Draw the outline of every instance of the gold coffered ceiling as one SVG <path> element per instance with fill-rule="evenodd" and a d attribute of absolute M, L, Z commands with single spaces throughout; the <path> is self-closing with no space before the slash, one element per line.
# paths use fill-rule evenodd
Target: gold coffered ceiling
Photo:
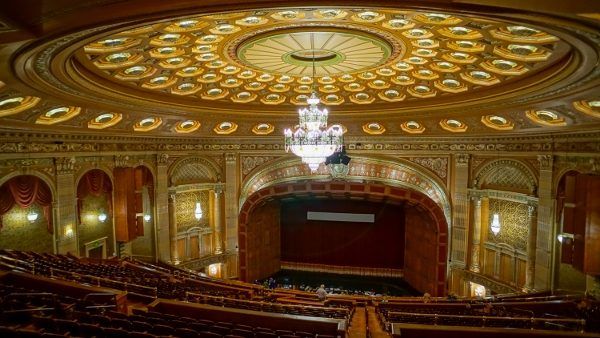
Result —
<path fill-rule="evenodd" d="M 508 16 L 494 11 L 460 10 L 453 8 L 397 8 L 390 1 L 390 7 L 314 7 L 266 8 L 249 4 L 243 8 L 208 7 L 162 14 L 148 6 L 129 18 L 77 29 L 66 26 L 62 33 L 1 50 L 0 55 L 12 62 L 10 69 L 0 73 L 0 128 L 117 135 L 124 134 L 199 137 L 226 137 L 247 136 L 269 138 L 281 137 L 283 129 L 298 123 L 296 110 L 304 104 L 313 89 L 330 111 L 330 121 L 340 125 L 348 137 L 372 137 L 485 136 L 490 134 L 551 133 L 600 127 L 598 80 L 598 31 L 585 30 L 578 23 L 533 13 Z"/>
<path fill-rule="evenodd" d="M 78 54 L 79 61 L 89 70 L 112 81 L 167 95 L 186 96 L 191 99 L 206 100 L 229 105 L 257 105 L 278 106 L 303 105 L 314 86 L 324 104 L 346 107 L 373 104 L 391 104 L 405 100 L 419 100 L 463 95 L 508 83 L 528 74 L 541 71 L 568 52 L 568 46 L 553 35 L 539 29 L 518 24 L 452 14 L 382 9 L 355 9 L 347 8 L 307 9 L 296 8 L 281 10 L 264 10 L 189 17 L 115 32 L 85 45 Z M 315 59 L 315 79 L 311 66 Z"/>

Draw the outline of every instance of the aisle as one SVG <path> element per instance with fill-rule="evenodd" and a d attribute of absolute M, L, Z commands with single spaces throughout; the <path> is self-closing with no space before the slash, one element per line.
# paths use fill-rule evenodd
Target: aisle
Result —
<path fill-rule="evenodd" d="M 390 334 L 388 333 L 382 328 L 375 311 L 375 307 L 371 306 L 367 306 L 366 310 L 368 319 L 368 323 L 370 332 L 370 338 L 389 338 Z"/>
<path fill-rule="evenodd" d="M 367 337 L 366 316 L 366 309 L 363 307 L 356 307 L 356 308 L 350 322 L 350 326 L 348 332 L 348 338 L 363 338 Z"/>

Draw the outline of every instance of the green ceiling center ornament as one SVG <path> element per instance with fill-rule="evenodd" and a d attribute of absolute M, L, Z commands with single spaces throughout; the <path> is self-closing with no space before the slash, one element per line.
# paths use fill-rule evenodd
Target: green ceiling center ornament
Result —
<path fill-rule="evenodd" d="M 355 30 L 327 30 L 319 27 L 319 29 L 303 30 L 273 31 L 263 35 L 249 39 L 240 44 L 237 50 L 237 57 L 248 66 L 268 73 L 295 76 L 311 76 L 313 59 L 314 59 L 316 76 L 334 76 L 342 74 L 353 73 L 375 67 L 387 61 L 392 52 L 392 47 L 388 42 L 375 35 Z M 312 33 L 314 40 L 310 39 Z"/>

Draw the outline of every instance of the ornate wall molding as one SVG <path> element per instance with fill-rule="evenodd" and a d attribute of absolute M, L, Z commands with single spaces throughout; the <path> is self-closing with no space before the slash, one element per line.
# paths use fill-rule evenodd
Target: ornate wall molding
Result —
<path fill-rule="evenodd" d="M 469 188 L 468 193 L 469 197 L 474 198 L 480 198 L 484 197 L 521 203 L 536 206 L 539 199 L 535 196 L 509 191 L 505 191 L 489 189 L 483 189 Z"/>
<path fill-rule="evenodd" d="M 407 159 L 412 162 L 416 163 L 428 169 L 429 169 L 439 177 L 446 182 L 448 175 L 448 157 L 408 157 Z"/>
<path fill-rule="evenodd" d="M 185 268 L 193 270 L 197 270 L 208 266 L 209 265 L 217 263 L 225 263 L 229 258 L 237 256 L 237 252 L 223 252 L 225 253 L 200 258 L 200 259 L 183 262 L 177 266 L 181 268 Z"/>
<path fill-rule="evenodd" d="M 42 153 L 48 154 L 80 152 L 85 153 L 101 151 L 128 155 L 134 152 L 171 153 L 196 151 L 211 152 L 244 151 L 269 151 L 271 156 L 274 152 L 284 155 L 284 146 L 280 139 L 272 137 L 245 139 L 234 140 L 228 137 L 216 138 L 170 138 L 149 136 L 142 139 L 130 136 L 107 136 L 83 134 L 29 133 L 5 132 L 0 132 L 0 158 L 5 154 Z M 496 155 L 500 153 L 546 153 L 570 152 L 582 156 L 593 156 L 600 152 L 600 132 L 585 132 L 545 136 L 541 135 L 529 135 L 488 138 L 482 137 L 447 138 L 433 137 L 417 141 L 402 136 L 371 138 L 347 137 L 347 150 L 351 153 L 371 153 L 395 155 L 405 152 L 411 153 L 430 152 L 442 154 L 471 152 L 484 153 L 488 152 Z"/>
<path fill-rule="evenodd" d="M 245 178 L 253 169 L 273 160 L 279 157 L 274 156 L 241 156 L 242 172 L 242 178 Z"/>
<path fill-rule="evenodd" d="M 68 174 L 73 174 L 74 172 L 76 160 L 75 157 L 65 157 L 63 158 L 55 158 L 54 160 L 56 169 L 56 173 L 59 175 Z"/>
<path fill-rule="evenodd" d="M 455 273 L 459 273 L 464 280 L 479 284 L 499 294 L 504 294 L 518 292 L 517 288 L 513 287 L 477 273 L 465 270 L 459 270 L 457 269 L 452 271 Z"/>

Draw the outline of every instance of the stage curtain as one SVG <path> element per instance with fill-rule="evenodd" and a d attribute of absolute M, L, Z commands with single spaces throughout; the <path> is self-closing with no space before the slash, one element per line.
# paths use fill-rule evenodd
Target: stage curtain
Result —
<path fill-rule="evenodd" d="M 2 226 L 1 217 L 14 207 L 15 204 L 22 208 L 28 208 L 34 203 L 42 207 L 43 212 L 47 222 L 47 230 L 53 234 L 53 222 L 51 213 L 52 199 L 52 195 L 48 186 L 40 179 L 34 176 L 28 175 L 24 175 L 15 177 L 4 184 L 0 192 L 0 227 Z"/>

